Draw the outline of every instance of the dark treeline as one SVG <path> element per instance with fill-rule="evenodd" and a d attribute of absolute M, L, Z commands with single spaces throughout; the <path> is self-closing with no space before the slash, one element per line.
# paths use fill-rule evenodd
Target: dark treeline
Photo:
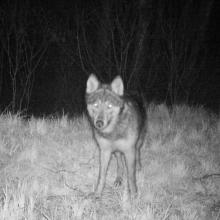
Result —
<path fill-rule="evenodd" d="M 43 1 L 31 2 L 27 0 L 8 0 L 0 4 L 0 98 L 1 110 L 19 111 L 31 114 L 49 114 L 66 112 L 71 114 L 80 113 L 84 110 L 84 93 L 86 79 L 91 72 L 96 73 L 101 81 L 110 81 L 116 75 L 120 74 L 125 82 L 126 88 L 130 93 L 142 92 L 147 101 L 165 102 L 169 104 L 177 103 L 202 104 L 216 110 L 218 106 L 218 84 L 216 80 L 219 69 L 218 64 L 219 53 L 216 49 L 218 42 L 213 43 L 218 37 L 212 38 L 215 32 L 216 12 L 217 3 L 213 0 L 203 0 L 199 1 L 191 0 L 141 0 L 73 1 Z"/>

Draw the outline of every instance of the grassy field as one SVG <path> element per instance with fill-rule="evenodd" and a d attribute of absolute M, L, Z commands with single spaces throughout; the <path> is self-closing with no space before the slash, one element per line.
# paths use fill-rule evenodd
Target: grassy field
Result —
<path fill-rule="evenodd" d="M 0 116 L 0 220 L 73 220 L 85 219 L 168 220 L 220 220 L 220 116 L 208 113 L 202 108 L 194 108 L 187 106 L 174 106 L 172 110 L 163 105 L 155 105 L 151 104 L 147 110 L 148 118 L 148 130 L 145 143 L 141 151 L 142 170 L 137 173 L 138 198 L 129 203 L 123 186 L 116 189 L 113 185 L 116 174 L 116 160 L 112 159 L 108 172 L 106 186 L 101 200 L 93 200 L 87 196 L 94 189 L 98 173 L 98 150 L 93 141 L 87 121 L 84 117 L 69 120 L 66 116 L 59 118 L 31 118 L 26 120 L 18 115 L 4 114 Z"/>

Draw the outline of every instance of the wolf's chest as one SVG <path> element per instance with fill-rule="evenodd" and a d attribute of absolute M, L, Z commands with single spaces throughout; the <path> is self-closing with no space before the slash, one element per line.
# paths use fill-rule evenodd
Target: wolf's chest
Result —
<path fill-rule="evenodd" d="M 101 149 L 108 149 L 112 151 L 112 152 L 116 151 L 120 151 L 122 152 L 126 151 L 127 148 L 131 148 L 129 147 L 135 145 L 135 143 L 137 139 L 137 133 L 133 131 L 134 132 L 128 131 L 131 129 L 127 129 L 120 132 L 116 132 L 108 134 L 103 134 L 101 135 L 97 133 L 95 134 L 95 138 L 98 144 Z"/>

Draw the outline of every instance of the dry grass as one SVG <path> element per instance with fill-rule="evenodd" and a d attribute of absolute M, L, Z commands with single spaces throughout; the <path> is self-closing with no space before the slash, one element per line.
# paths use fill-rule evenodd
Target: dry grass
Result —
<path fill-rule="evenodd" d="M 151 104 L 148 109 L 148 131 L 145 144 L 142 149 L 142 169 L 137 175 L 139 194 L 138 198 L 129 203 L 123 186 L 119 188 L 114 188 L 113 183 L 116 173 L 116 164 L 113 158 L 108 173 L 106 187 L 101 200 L 92 200 L 86 196 L 93 190 L 97 179 L 98 171 L 98 151 L 93 141 L 87 120 L 83 117 L 71 120 L 64 116 L 60 118 L 46 118 L 26 120 L 17 115 L 0 115 L 0 170 L 1 174 L 0 183 L 0 220 L 21 220 L 26 219 L 30 220 L 47 219 L 53 220 L 92 219 L 110 219 L 171 220 L 220 220 L 220 118 L 214 115 L 208 114 L 203 108 L 191 108 L 187 106 L 174 106 L 172 110 L 163 105 L 155 105 Z"/>

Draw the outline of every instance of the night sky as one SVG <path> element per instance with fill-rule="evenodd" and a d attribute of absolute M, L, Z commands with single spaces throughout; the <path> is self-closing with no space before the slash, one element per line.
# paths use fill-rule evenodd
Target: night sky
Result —
<path fill-rule="evenodd" d="M 47 1 L 36 1 L 10 0 L 0 4 L 1 9 L 0 50 L 0 97 L 1 111 L 7 110 L 15 112 L 20 111 L 30 114 L 41 115 L 58 113 L 79 114 L 84 111 L 84 97 L 86 80 L 91 72 L 95 73 L 102 82 L 110 82 L 116 75 L 120 74 L 125 82 L 125 87 L 128 93 L 135 94 L 141 91 L 148 102 L 165 103 L 169 105 L 183 103 L 195 106 L 202 105 L 208 109 L 218 113 L 220 100 L 220 28 L 220 2 L 216 0 L 203 0 L 199 1 L 193 0 L 147 0 L 143 1 L 129 0 L 62 1 L 55 0 Z"/>

